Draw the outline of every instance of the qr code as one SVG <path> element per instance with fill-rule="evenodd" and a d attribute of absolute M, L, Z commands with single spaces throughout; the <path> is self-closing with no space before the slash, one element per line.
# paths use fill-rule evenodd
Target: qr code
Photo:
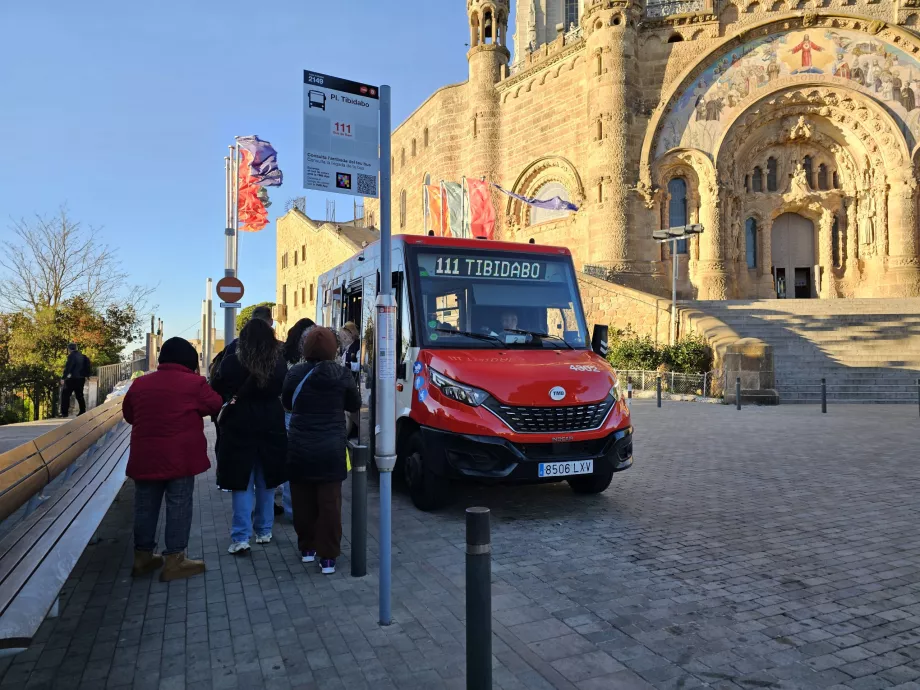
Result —
<path fill-rule="evenodd" d="M 359 194 L 363 194 L 371 196 L 377 196 L 377 176 L 369 175 L 357 174 L 357 191 Z"/>

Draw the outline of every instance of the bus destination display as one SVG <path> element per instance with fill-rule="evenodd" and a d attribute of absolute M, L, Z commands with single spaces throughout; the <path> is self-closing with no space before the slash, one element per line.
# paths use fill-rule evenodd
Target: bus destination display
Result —
<path fill-rule="evenodd" d="M 546 276 L 546 262 L 523 260 L 493 259 L 477 257 L 437 256 L 434 260 L 433 276 L 444 277 L 485 278 L 501 278 L 527 280 L 544 280 Z"/>

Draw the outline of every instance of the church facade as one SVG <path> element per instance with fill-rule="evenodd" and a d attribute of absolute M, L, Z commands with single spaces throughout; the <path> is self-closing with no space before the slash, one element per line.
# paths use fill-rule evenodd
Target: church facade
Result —
<path fill-rule="evenodd" d="M 496 192 L 497 238 L 571 247 L 579 268 L 634 288 L 660 294 L 670 291 L 673 262 L 678 262 L 680 297 L 694 299 L 920 296 L 920 236 L 918 232 L 917 152 L 920 133 L 920 0 L 519 0 L 513 9 L 508 0 L 467 0 L 470 40 L 468 81 L 439 89 L 393 132 L 392 231 L 424 232 L 423 183 L 483 177 L 525 197 L 564 197 L 579 207 L 574 214 L 534 208 Z M 654 242 L 653 231 L 691 223 L 702 224 L 703 233 L 673 248 Z M 515 14 L 514 59 L 506 32 L 512 10 Z M 372 224 L 380 218 L 374 199 L 365 207 Z"/>

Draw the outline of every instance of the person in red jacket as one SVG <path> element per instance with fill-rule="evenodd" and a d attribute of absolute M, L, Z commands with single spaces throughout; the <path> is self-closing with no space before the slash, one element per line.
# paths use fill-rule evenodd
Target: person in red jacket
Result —
<path fill-rule="evenodd" d="M 174 336 L 163 343 L 157 370 L 133 381 L 123 400 L 123 417 L 132 427 L 129 459 L 126 474 L 135 481 L 135 509 L 134 513 L 135 555 L 132 575 L 138 576 L 150 573 L 163 566 L 160 581 L 186 578 L 204 572 L 205 563 L 185 558 L 192 521 L 194 477 L 210 469 L 202 418 L 217 414 L 222 406 L 222 399 L 199 373 L 198 353 L 188 341 Z M 158 516 L 164 496 L 166 503 L 165 549 L 162 556 L 155 554 Z"/>

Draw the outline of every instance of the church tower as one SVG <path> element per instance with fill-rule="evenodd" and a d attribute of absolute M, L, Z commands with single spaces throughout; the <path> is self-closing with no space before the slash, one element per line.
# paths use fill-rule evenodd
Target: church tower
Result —
<path fill-rule="evenodd" d="M 469 73 L 467 123 L 467 136 L 463 137 L 466 149 L 464 174 L 469 177 L 484 177 L 488 180 L 497 180 L 499 169 L 499 153 L 501 149 L 500 105 L 498 93 L 495 87 L 502 77 L 511 55 L 506 45 L 510 5 L 509 0 L 467 0 L 467 7 L 470 31 L 470 48 L 468 53 Z"/>
<path fill-rule="evenodd" d="M 586 192 L 591 205 L 589 224 L 591 262 L 617 269 L 624 269 L 630 260 L 635 260 L 635 248 L 630 251 L 628 234 L 631 198 L 628 189 L 635 176 L 630 174 L 630 113 L 631 94 L 635 94 L 636 56 L 636 40 L 635 27 L 639 11 L 634 1 L 618 0 L 585 0 L 581 24 L 586 41 L 585 77 L 589 86 L 587 113 L 592 134 L 588 147 Z"/>

